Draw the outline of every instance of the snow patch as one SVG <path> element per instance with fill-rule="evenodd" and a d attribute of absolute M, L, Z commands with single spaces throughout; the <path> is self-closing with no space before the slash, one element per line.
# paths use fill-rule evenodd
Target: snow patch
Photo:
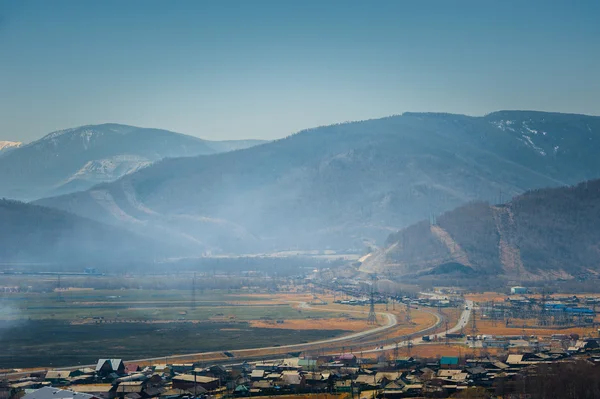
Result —
<path fill-rule="evenodd" d="M 514 121 L 508 120 L 501 120 L 499 121 L 494 121 L 490 122 L 491 124 L 500 129 L 504 131 L 509 130 L 515 132 L 515 129 L 510 125 L 514 125 Z"/>
<path fill-rule="evenodd" d="M 531 148 L 538 152 L 540 155 L 545 156 L 546 154 L 546 152 L 541 148 L 535 145 L 535 144 L 531 138 L 531 137 L 528 136 L 524 134 L 522 134 L 522 138 L 524 139 L 520 139 L 521 141 Z"/>

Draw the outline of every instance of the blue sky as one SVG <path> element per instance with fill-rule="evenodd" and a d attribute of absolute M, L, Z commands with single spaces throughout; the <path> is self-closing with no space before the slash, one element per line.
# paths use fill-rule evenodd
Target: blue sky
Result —
<path fill-rule="evenodd" d="M 87 124 L 113 122 L 168 129 L 209 139 L 278 138 L 308 127 L 346 121 L 380 117 L 410 111 L 438 111 L 481 115 L 498 109 L 531 109 L 600 115 L 600 1 L 481 0 L 477 1 L 326 1 L 258 1 L 56 1 L 0 0 L 0 140 L 31 141 L 53 130 Z"/>

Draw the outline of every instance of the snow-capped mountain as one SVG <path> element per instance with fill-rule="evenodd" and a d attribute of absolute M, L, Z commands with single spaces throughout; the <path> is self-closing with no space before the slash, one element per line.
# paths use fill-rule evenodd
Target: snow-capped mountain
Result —
<path fill-rule="evenodd" d="M 138 170 L 164 158 L 169 158 L 212 154 L 229 150 L 249 147 L 262 142 L 257 140 L 223 141 L 209 141 L 165 130 L 145 128 L 115 124 L 85 126 L 53 132 L 32 143 L 18 147 L 12 146 L 13 150 L 4 154 L 0 159 L 0 197 L 24 200 L 30 200 L 51 195 L 64 194 L 89 188 L 95 184 L 113 181 L 123 176 Z"/>

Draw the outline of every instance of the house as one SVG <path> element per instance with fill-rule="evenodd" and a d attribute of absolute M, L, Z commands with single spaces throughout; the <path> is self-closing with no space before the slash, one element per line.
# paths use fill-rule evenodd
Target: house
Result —
<path fill-rule="evenodd" d="M 514 286 L 516 287 L 511 287 L 511 295 L 520 295 L 527 294 L 527 289 L 526 287 L 518 286 Z"/>
<path fill-rule="evenodd" d="M 121 359 L 99 359 L 96 366 L 95 371 L 98 375 L 105 376 L 114 373 L 118 375 L 122 375 L 125 374 L 125 365 Z"/>
<path fill-rule="evenodd" d="M 46 373 L 45 378 L 46 381 L 50 381 L 54 384 L 66 383 L 69 378 L 70 378 L 72 373 L 69 371 L 50 370 Z"/>
<path fill-rule="evenodd" d="M 124 396 L 124 394 L 133 393 L 141 394 L 144 389 L 144 381 L 128 381 L 119 383 L 116 389 L 116 394 L 120 397 Z"/>
<path fill-rule="evenodd" d="M 173 389 L 173 388 L 160 393 L 160 399 L 174 399 L 194 397 L 194 393 L 186 390 L 178 389 Z M 204 395 L 207 391 L 200 387 L 197 387 L 196 395 Z"/>
<path fill-rule="evenodd" d="M 334 387 L 336 392 L 352 392 L 353 388 L 353 385 L 352 380 L 339 380 L 341 381 L 336 381 Z"/>
<path fill-rule="evenodd" d="M 125 373 L 128 374 L 132 374 L 137 372 L 140 371 L 139 365 L 136 363 L 127 363 L 125 366 Z"/>
<path fill-rule="evenodd" d="M 298 364 L 298 366 L 304 370 L 313 370 L 317 368 L 317 360 L 315 359 L 299 359 Z"/>
<path fill-rule="evenodd" d="M 355 355 L 350 353 L 346 354 L 344 354 L 340 355 L 337 359 L 337 361 L 341 363 L 345 366 L 355 366 L 357 363 L 357 359 Z"/>
<path fill-rule="evenodd" d="M 200 387 L 208 391 L 216 390 L 219 386 L 219 379 L 213 377 L 192 375 L 188 374 L 183 374 L 173 377 L 172 382 L 172 387 L 175 388 L 188 390 L 193 392 L 195 387 Z"/>
<path fill-rule="evenodd" d="M 405 357 L 398 357 L 395 361 L 395 366 L 398 368 L 408 368 L 414 365 L 416 360 L 412 357 L 408 356 Z"/>
<path fill-rule="evenodd" d="M 313 390 L 324 391 L 328 389 L 330 381 L 329 378 L 325 378 L 322 373 L 318 372 L 310 372 L 305 374 L 304 373 L 305 384 Z"/>
<path fill-rule="evenodd" d="M 361 374 L 356 377 L 355 382 L 355 383 L 363 389 L 371 389 L 377 387 L 378 387 L 375 374 L 371 375 L 365 374 Z"/>
<path fill-rule="evenodd" d="M 99 399 L 113 399 L 116 395 L 116 387 L 111 384 L 84 384 L 80 385 L 71 385 L 69 388 L 74 391 L 91 395 Z"/>
<path fill-rule="evenodd" d="M 261 380 L 265 377 L 266 373 L 264 370 L 263 370 L 255 369 L 257 370 L 253 370 L 250 375 L 251 380 L 256 381 Z"/>
<path fill-rule="evenodd" d="M 305 385 L 305 380 L 304 376 L 297 373 L 286 373 L 284 372 L 278 382 L 278 385 L 282 387 L 282 388 L 286 388 L 296 390 L 302 389 Z"/>
<path fill-rule="evenodd" d="M 93 395 L 77 392 L 70 390 L 64 390 L 52 387 L 44 387 L 34 391 L 30 393 L 25 394 L 21 399 L 100 399 Z"/>
<path fill-rule="evenodd" d="M 459 357 L 454 357 L 444 356 L 440 358 L 439 364 L 441 368 L 455 368 L 459 363 Z"/>
<path fill-rule="evenodd" d="M 234 395 L 237 396 L 241 396 L 243 397 L 250 396 L 250 390 L 247 386 L 243 385 L 239 385 L 234 388 Z"/>
<path fill-rule="evenodd" d="M 401 373 L 399 372 L 377 372 L 375 375 L 375 380 L 377 385 L 383 386 L 389 383 L 397 380 L 400 379 Z"/>

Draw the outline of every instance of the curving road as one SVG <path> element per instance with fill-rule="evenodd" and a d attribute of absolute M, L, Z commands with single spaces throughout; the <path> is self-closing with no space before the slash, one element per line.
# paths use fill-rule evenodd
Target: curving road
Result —
<path fill-rule="evenodd" d="M 390 313 L 378 312 L 378 314 L 383 315 L 387 318 L 387 323 L 383 326 L 342 336 L 305 343 L 247 349 L 229 351 L 238 355 L 231 361 L 239 361 L 244 359 L 244 352 L 252 352 L 262 350 L 280 350 L 306 348 L 303 350 L 315 349 L 314 346 L 320 346 L 335 343 L 349 341 L 374 335 L 391 328 L 395 327 L 398 323 L 396 315 Z M 161 361 L 167 359 L 180 359 L 191 358 L 203 355 L 209 355 L 213 354 L 218 355 L 222 354 L 225 350 L 202 352 L 187 354 L 155 357 L 135 360 L 129 360 L 126 362 L 144 362 Z M 423 309 L 437 318 L 435 325 L 415 332 L 411 334 L 413 345 L 427 343 L 421 339 L 427 332 L 437 328 L 441 325 L 442 320 L 439 314 L 433 311 Z M 472 301 L 465 301 L 466 306 L 461 315 L 457 324 L 447 331 L 450 333 L 456 332 L 467 326 L 473 305 Z M 394 349 L 397 344 L 392 344 L 375 349 L 362 351 L 365 353 Z M 95 363 L 91 365 L 81 365 L 70 367 L 55 368 L 57 370 L 74 370 L 85 367 L 95 367 Z M 305 302 L 294 302 L 298 303 L 300 308 L 309 309 L 315 309 Z M 363 314 L 364 310 L 343 310 L 347 313 L 359 313 Z M 328 308 L 319 306 L 318 310 L 326 310 L 339 311 L 339 309 Z M 22 374 L 24 373 L 9 373 L 5 376 L 13 376 Z M 406 346 L 408 342 L 397 343 L 399 347 Z M 438 333 L 437 337 L 444 337 L 446 333 Z M 415 334 L 423 334 L 420 336 L 415 336 Z M 252 357 L 260 357 L 255 355 Z"/>

